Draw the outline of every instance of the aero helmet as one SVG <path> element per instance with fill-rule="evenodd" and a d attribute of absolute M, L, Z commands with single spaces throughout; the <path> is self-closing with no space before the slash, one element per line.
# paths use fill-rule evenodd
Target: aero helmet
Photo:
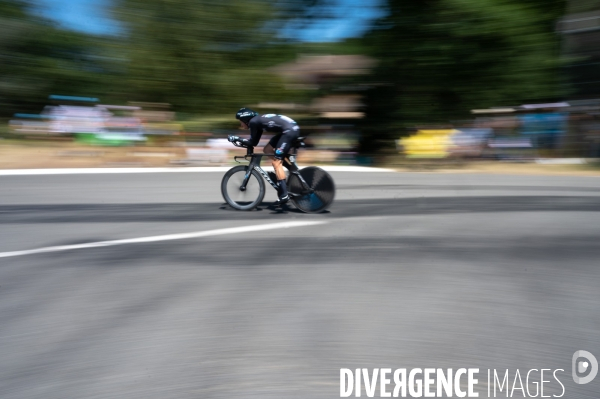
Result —
<path fill-rule="evenodd" d="M 247 124 L 248 124 L 251 119 L 259 115 L 258 113 L 250 109 L 246 108 L 241 108 L 236 114 L 236 119 L 237 119 Z"/>

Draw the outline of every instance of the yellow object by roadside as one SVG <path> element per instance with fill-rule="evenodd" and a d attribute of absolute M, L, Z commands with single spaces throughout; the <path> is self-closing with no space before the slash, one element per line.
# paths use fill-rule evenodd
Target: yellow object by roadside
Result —
<path fill-rule="evenodd" d="M 402 138 L 397 141 L 398 145 L 401 146 L 401 150 L 407 157 L 422 158 L 442 158 L 447 156 L 452 143 L 451 138 L 452 135 L 458 132 L 456 129 L 444 129 L 442 130 L 418 130 L 416 134 L 410 137 Z"/>

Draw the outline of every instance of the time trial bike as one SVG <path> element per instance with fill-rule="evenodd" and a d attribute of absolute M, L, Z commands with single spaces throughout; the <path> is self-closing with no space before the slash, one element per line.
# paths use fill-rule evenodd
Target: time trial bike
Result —
<path fill-rule="evenodd" d="M 299 210 L 306 213 L 315 213 L 324 211 L 332 204 L 335 196 L 335 185 L 331 176 L 321 168 L 312 166 L 300 169 L 296 163 L 297 149 L 305 147 L 304 137 L 300 137 L 292 144 L 290 153 L 285 156 L 283 164 L 288 169 L 289 173 L 287 180 L 288 193 L 290 197 L 290 202 Z M 232 208 L 240 210 L 252 210 L 261 204 L 265 195 L 265 179 L 276 191 L 278 186 L 274 179 L 265 171 L 260 166 L 263 157 L 271 157 L 275 154 L 253 153 L 248 149 L 247 154 L 243 156 L 235 156 L 234 160 L 239 163 L 243 160 L 250 163 L 246 165 L 238 165 L 226 172 L 221 183 L 221 190 L 223 198 Z M 235 140 L 231 143 L 238 147 L 248 148 L 239 140 Z"/>

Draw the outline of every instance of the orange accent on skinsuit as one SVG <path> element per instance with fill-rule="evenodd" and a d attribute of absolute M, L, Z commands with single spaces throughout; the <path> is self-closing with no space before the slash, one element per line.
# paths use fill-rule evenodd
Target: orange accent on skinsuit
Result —
<path fill-rule="evenodd" d="M 285 180 L 286 176 L 284 171 L 283 166 L 282 160 L 277 159 L 273 158 L 272 164 L 274 168 L 277 178 L 278 182 L 280 180 Z"/>

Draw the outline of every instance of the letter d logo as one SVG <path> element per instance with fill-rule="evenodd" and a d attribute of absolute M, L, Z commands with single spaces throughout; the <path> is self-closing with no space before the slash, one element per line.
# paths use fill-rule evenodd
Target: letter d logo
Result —
<path fill-rule="evenodd" d="M 598 372 L 598 362 L 594 355 L 587 351 L 579 350 L 574 353 L 572 359 L 572 376 L 575 383 L 580 384 L 586 384 L 592 381 L 596 376 Z M 581 374 L 587 371 L 591 364 L 591 370 L 587 376 L 583 377 L 579 377 L 577 373 Z M 584 358 L 588 361 L 583 361 L 577 362 L 578 358 Z"/>

